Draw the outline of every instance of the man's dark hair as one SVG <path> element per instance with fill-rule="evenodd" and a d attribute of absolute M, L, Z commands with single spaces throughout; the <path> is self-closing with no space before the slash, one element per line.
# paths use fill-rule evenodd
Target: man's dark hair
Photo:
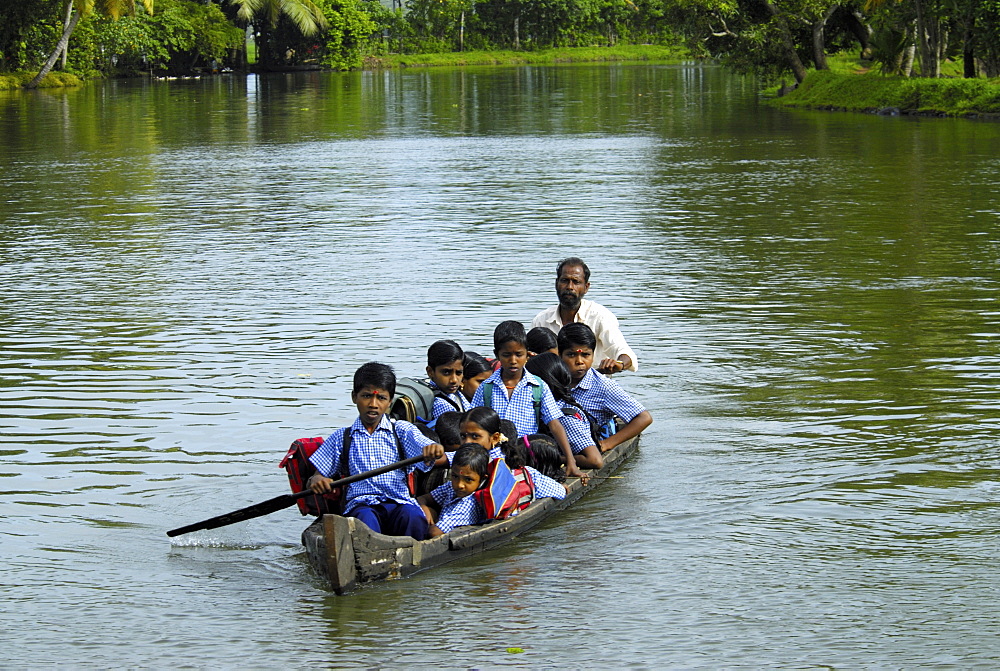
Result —
<path fill-rule="evenodd" d="M 456 361 L 464 361 L 464 353 L 460 346 L 452 340 L 439 340 L 432 344 L 428 349 L 427 353 L 428 367 L 435 368 Z"/>
<path fill-rule="evenodd" d="M 580 322 L 576 322 L 564 325 L 557 336 L 559 352 L 562 353 L 573 345 L 588 347 L 593 350 L 596 349 L 596 337 L 591 328 L 587 325 Z"/>
<path fill-rule="evenodd" d="M 353 393 L 357 394 L 366 386 L 385 390 L 393 397 L 395 393 L 396 383 L 396 377 L 394 371 L 391 366 L 385 364 L 374 362 L 368 362 L 359 367 L 354 375 L 353 382 Z"/>
<path fill-rule="evenodd" d="M 463 443 L 454 454 L 452 461 L 452 467 L 467 467 L 479 474 L 484 484 L 487 475 L 489 463 L 489 452 L 481 446 L 475 443 Z"/>
<path fill-rule="evenodd" d="M 557 279 L 560 277 L 565 266 L 580 266 L 583 270 L 585 281 L 589 283 L 590 273 L 589 267 L 583 260 L 577 257 L 569 257 L 560 261 L 557 267 Z"/>
<path fill-rule="evenodd" d="M 440 415 L 436 420 L 435 425 L 435 429 L 439 438 L 439 442 L 445 446 L 461 444 L 460 431 L 460 426 L 462 418 L 462 413 L 455 411 L 449 411 Z"/>
<path fill-rule="evenodd" d="M 502 322 L 495 328 L 494 335 L 494 353 L 498 356 L 498 351 L 502 345 L 508 342 L 515 342 L 526 347 L 526 335 L 524 327 L 522 323 L 510 320 Z"/>

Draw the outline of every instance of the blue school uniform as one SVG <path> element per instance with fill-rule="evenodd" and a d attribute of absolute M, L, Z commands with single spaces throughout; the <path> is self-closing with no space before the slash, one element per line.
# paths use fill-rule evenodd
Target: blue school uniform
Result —
<path fill-rule="evenodd" d="M 481 524 L 487 521 L 484 513 L 473 495 L 457 498 L 451 483 L 445 483 L 433 490 L 430 496 L 442 507 L 436 525 L 444 534 L 457 527 L 469 525 Z M 534 495 L 536 499 L 549 497 L 559 499 L 565 498 L 567 492 L 562 484 L 549 477 L 542 474 L 530 466 L 524 468 L 530 473 L 534 486 Z"/>
<path fill-rule="evenodd" d="M 455 411 L 464 413 L 472 407 L 469 402 L 462 393 L 460 389 L 452 394 L 445 394 L 431 379 L 430 384 L 436 395 L 433 402 L 432 411 L 432 423 L 442 414 L 446 412 Z M 440 397 L 436 394 L 442 394 L 445 398 Z"/>
<path fill-rule="evenodd" d="M 532 467 L 526 465 L 525 469 L 530 472 L 534 483 L 535 493 L 535 498 L 544 498 L 549 497 L 557 499 L 561 499 L 565 498 L 567 491 L 563 485 L 549 476 L 544 475 Z"/>
<path fill-rule="evenodd" d="M 441 507 L 436 525 L 443 533 L 447 533 L 456 527 L 469 525 L 480 524 L 486 521 L 481 508 L 472 495 L 461 497 L 456 497 L 454 489 L 450 483 L 445 483 L 431 491 L 431 496 Z"/>
<path fill-rule="evenodd" d="M 541 386 L 540 410 L 541 418 L 545 424 L 562 416 L 562 412 L 548 387 L 541 379 L 525 371 L 508 398 L 501 375 L 502 371 L 497 370 L 479 386 L 472 402 L 473 407 L 484 406 L 484 387 L 489 383 L 493 382 L 493 390 L 491 396 L 491 407 L 497 412 L 501 419 L 506 419 L 514 423 L 519 435 L 529 435 L 538 432 L 539 428 L 534 406 L 533 387 Z"/>
<path fill-rule="evenodd" d="M 400 459 L 399 438 L 406 458 L 421 455 L 425 446 L 435 442 L 424 436 L 414 425 L 401 420 L 395 422 L 395 432 L 388 416 L 383 416 L 379 425 L 370 435 L 359 418 L 348 429 L 339 429 L 331 433 L 311 457 L 310 461 L 320 474 L 330 478 L 340 467 L 344 431 L 351 430 L 351 442 L 348 463 L 349 474 L 354 475 L 396 462 Z M 384 474 L 350 484 L 346 493 L 345 515 L 360 506 L 375 506 L 381 503 L 389 502 L 420 507 L 409 491 L 403 469 L 397 469 Z M 432 467 L 420 461 L 416 466 L 411 466 L 409 470 L 416 468 L 427 471 Z"/>
<path fill-rule="evenodd" d="M 585 409 L 601 427 L 612 420 L 617 415 L 628 423 L 646 409 L 636 401 L 613 380 L 598 373 L 595 369 L 591 368 L 572 390 L 573 396 L 579 405 Z"/>
<path fill-rule="evenodd" d="M 589 421 L 575 415 L 568 415 L 564 414 L 559 419 L 563 427 L 573 454 L 581 454 L 586 448 L 595 444 L 595 442 L 591 434 Z M 579 410 L 570 404 L 560 401 L 559 404 L 564 410 L 569 409 L 578 414 Z"/>

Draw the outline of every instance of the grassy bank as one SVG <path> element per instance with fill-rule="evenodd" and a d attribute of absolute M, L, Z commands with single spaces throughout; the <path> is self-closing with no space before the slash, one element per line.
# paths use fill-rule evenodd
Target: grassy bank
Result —
<path fill-rule="evenodd" d="M 49 88 L 73 86 L 81 86 L 83 83 L 81 79 L 75 75 L 63 72 L 50 72 L 42 81 L 39 86 L 41 88 Z M 37 72 L 21 72 L 17 73 L 5 74 L 0 75 L 0 90 L 13 90 L 20 89 L 34 78 Z"/>
<path fill-rule="evenodd" d="M 823 71 L 810 73 L 798 88 L 782 97 L 774 98 L 773 104 L 785 107 L 834 110 L 943 116 L 1000 116 L 1000 79 L 933 79 L 890 77 L 872 74 L 840 74 Z"/>
<path fill-rule="evenodd" d="M 682 48 L 651 45 L 623 45 L 612 47 L 588 47 L 558 48 L 535 51 L 479 51 L 409 55 L 397 54 L 367 58 L 364 65 L 366 69 L 385 68 L 447 66 L 544 64 L 577 62 L 638 61 L 680 61 L 690 57 Z"/>

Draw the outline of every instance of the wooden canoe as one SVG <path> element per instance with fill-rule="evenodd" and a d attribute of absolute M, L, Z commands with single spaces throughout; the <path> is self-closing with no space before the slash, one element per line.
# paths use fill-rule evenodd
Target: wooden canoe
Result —
<path fill-rule="evenodd" d="M 377 533 L 355 518 L 328 514 L 319 518 L 302 533 L 302 541 L 312 566 L 330 585 L 336 594 L 344 595 L 367 583 L 403 578 L 423 570 L 499 546 L 572 504 L 616 471 L 638 447 L 639 436 L 618 446 L 604 455 L 605 463 L 601 469 L 589 471 L 591 483 L 584 487 L 578 479 L 569 480 L 567 496 L 561 500 L 546 498 L 535 501 L 515 517 L 490 522 L 484 525 L 460 527 L 438 538 L 420 541 L 408 537 L 390 536 Z"/>

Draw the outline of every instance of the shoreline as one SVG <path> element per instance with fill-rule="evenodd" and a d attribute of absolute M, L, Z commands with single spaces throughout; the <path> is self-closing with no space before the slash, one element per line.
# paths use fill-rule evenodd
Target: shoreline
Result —
<path fill-rule="evenodd" d="M 1000 119 L 1000 79 L 975 79 L 941 78 L 935 79 L 895 77 L 870 74 L 839 74 L 826 71 L 814 71 L 795 89 L 780 97 L 776 88 L 769 89 L 771 105 L 785 108 L 856 112 L 889 116 L 917 116 L 996 120 Z"/>
<path fill-rule="evenodd" d="M 477 51 L 422 54 L 395 54 L 365 57 L 359 71 L 367 71 L 419 67 L 445 67 L 562 64 L 566 63 L 645 62 L 679 63 L 695 59 L 681 47 L 652 45 L 620 45 L 611 47 L 577 47 L 555 48 L 536 51 Z M 46 89 L 83 86 L 94 79 L 84 79 L 71 73 L 55 71 L 48 74 L 38 87 Z M 0 91 L 24 91 L 24 85 L 34 77 L 35 72 L 0 73 Z M 248 68 L 244 74 L 253 74 L 300 71 L 304 70 L 335 71 L 306 65 L 264 70 Z M 175 77 L 192 77 L 213 76 L 219 73 L 189 73 Z M 148 78 L 148 73 L 125 79 Z"/>
<path fill-rule="evenodd" d="M 766 103 L 779 108 L 850 112 L 894 116 L 949 117 L 967 119 L 1000 120 L 1000 78 L 986 79 L 939 78 L 932 79 L 885 76 L 867 72 L 810 71 L 802 83 L 790 91 L 781 87 L 770 87 L 761 91 Z M 577 63 L 651 63 L 677 64 L 697 60 L 681 47 L 653 45 L 621 45 L 612 47 L 578 47 L 556 48 L 537 51 L 478 51 L 425 54 L 396 54 L 366 57 L 360 71 L 374 71 L 392 69 L 439 67 L 550 65 Z M 89 82 L 71 73 L 53 72 L 46 76 L 39 88 L 49 89 L 84 86 Z M 23 86 L 35 75 L 21 72 L 0 75 L 0 91 L 26 91 Z M 215 76 L 214 72 L 188 75 L 192 77 Z M 245 74 L 260 73 L 251 68 Z M 279 68 L 268 72 L 284 72 Z"/>
<path fill-rule="evenodd" d="M 519 65 L 577 63 L 624 62 L 651 62 L 676 63 L 695 59 L 682 47 L 651 45 L 620 45 L 609 47 L 576 47 L 554 48 L 535 51 L 512 51 L 508 50 L 455 52 L 424 54 L 395 54 L 366 57 L 361 70 L 370 70 L 417 67 Z"/>

